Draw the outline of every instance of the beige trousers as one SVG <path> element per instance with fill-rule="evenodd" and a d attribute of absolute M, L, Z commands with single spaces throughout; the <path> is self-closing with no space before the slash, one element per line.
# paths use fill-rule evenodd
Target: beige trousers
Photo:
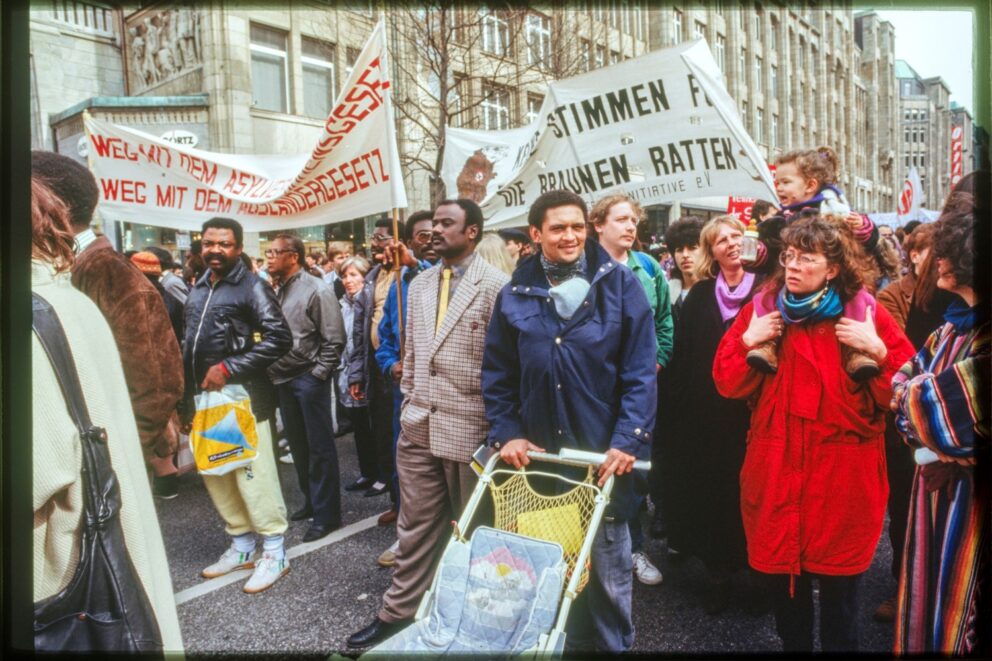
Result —
<path fill-rule="evenodd" d="M 440 554 L 453 533 L 450 522 L 458 519 L 476 484 L 477 477 L 468 464 L 435 457 L 429 448 L 412 443 L 401 431 L 397 446 L 397 465 L 401 502 L 397 526 L 399 546 L 391 585 L 385 594 L 379 616 L 383 621 L 392 622 L 414 617 L 421 598 L 430 586 Z"/>
<path fill-rule="evenodd" d="M 257 425 L 258 449 L 255 461 L 246 467 L 238 468 L 222 476 L 203 475 L 203 481 L 216 509 L 226 523 L 225 531 L 231 536 L 254 532 L 264 536 L 282 535 L 288 527 L 286 511 L 275 462 L 273 445 L 269 423 L 263 422 Z"/>

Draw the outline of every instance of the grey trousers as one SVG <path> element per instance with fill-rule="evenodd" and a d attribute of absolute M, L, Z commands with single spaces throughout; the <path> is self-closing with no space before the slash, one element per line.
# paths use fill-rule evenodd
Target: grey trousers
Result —
<path fill-rule="evenodd" d="M 411 442 L 401 431 L 397 443 L 396 463 L 399 479 L 400 499 L 403 504 L 397 521 L 398 551 L 391 585 L 383 597 L 383 606 L 378 615 L 384 622 L 394 622 L 413 617 L 423 596 L 430 586 L 438 560 L 452 533 L 450 522 L 458 519 L 476 484 L 477 477 L 468 464 L 435 457 L 428 448 Z"/>

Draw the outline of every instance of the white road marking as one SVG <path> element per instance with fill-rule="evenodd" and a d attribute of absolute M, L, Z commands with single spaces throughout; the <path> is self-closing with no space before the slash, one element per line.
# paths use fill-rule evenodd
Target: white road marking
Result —
<path fill-rule="evenodd" d="M 300 544 L 286 551 L 287 557 L 291 560 L 299 557 L 333 543 L 339 542 L 365 530 L 375 527 L 379 515 L 374 515 L 335 531 L 322 539 Z M 210 579 L 174 594 L 177 606 L 222 588 L 233 583 L 247 579 L 251 575 L 252 570 L 245 569 L 233 572 L 214 579 Z"/>

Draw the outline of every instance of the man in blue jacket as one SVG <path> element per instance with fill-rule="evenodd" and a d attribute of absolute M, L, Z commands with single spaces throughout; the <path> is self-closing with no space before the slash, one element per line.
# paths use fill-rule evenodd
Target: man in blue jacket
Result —
<path fill-rule="evenodd" d="M 607 454 L 599 473 L 601 486 L 611 473 L 617 476 L 610 505 L 594 540 L 589 584 L 577 600 L 569 625 L 569 646 L 579 649 L 591 644 L 600 652 L 622 652 L 631 649 L 634 637 L 631 615 L 632 563 L 627 520 L 637 515 L 632 472 L 634 459 L 649 459 L 656 409 L 655 344 L 653 319 L 644 291 L 633 272 L 620 267 L 598 244 L 586 241 L 587 206 L 581 197 L 568 191 L 550 191 L 538 197 L 528 213 L 529 231 L 541 252 L 518 265 L 510 283 L 501 291 L 489 326 L 482 370 L 482 390 L 491 430 L 488 443 L 499 450 L 502 458 L 517 468 L 528 464 L 527 450 L 556 452 L 564 446 Z"/>

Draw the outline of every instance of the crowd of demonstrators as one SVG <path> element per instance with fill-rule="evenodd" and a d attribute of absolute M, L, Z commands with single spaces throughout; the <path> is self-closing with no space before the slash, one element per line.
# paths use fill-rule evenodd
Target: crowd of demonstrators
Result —
<path fill-rule="evenodd" d="M 671 357 L 674 334 L 668 283 L 661 266 L 649 254 L 633 250 L 637 237 L 637 225 L 645 216 L 644 211 L 636 201 L 624 194 L 614 194 L 601 198 L 588 213 L 592 231 L 589 238 L 595 238 L 614 261 L 628 267 L 635 275 L 645 292 L 654 322 L 656 353 L 656 369 L 659 374 L 668 364 Z M 643 551 L 643 534 L 640 520 L 635 517 L 629 520 L 634 575 L 644 584 L 655 585 L 663 580 L 662 574 Z M 646 478 L 649 483 L 657 481 L 658 466 L 653 466 L 651 475 Z M 646 498 L 640 497 L 641 506 L 646 502 Z"/>
<path fill-rule="evenodd" d="M 46 168 L 47 177 L 33 175 L 31 197 L 31 291 L 50 305 L 64 330 L 81 391 L 93 424 L 105 430 L 121 506 L 119 519 L 130 560 L 152 609 L 165 652 L 181 652 L 183 647 L 173 592 L 164 545 L 147 481 L 144 457 L 117 342 L 102 313 L 90 298 L 72 286 L 69 272 L 76 258 L 71 213 L 82 213 L 84 209 L 70 207 L 46 184 L 58 168 Z M 32 417 L 33 589 L 35 603 L 55 597 L 70 585 L 80 561 L 79 542 L 87 496 L 82 457 L 78 428 L 71 414 L 54 363 L 37 337 L 32 337 Z M 75 189 L 70 186 L 61 188 L 63 194 Z"/>
<path fill-rule="evenodd" d="M 287 234 L 277 234 L 266 251 L 268 271 L 280 281 L 276 297 L 292 334 L 292 349 L 267 368 L 268 377 L 278 389 L 280 412 L 304 500 L 302 511 L 294 514 L 294 519 L 309 518 L 313 521 L 303 537 L 304 543 L 320 539 L 341 526 L 340 474 L 332 415 L 333 401 L 331 391 L 347 339 L 340 307 L 331 287 L 322 279 L 304 270 L 304 245 L 299 237 Z"/>
<path fill-rule="evenodd" d="M 657 344 L 652 314 L 642 285 L 631 270 L 618 264 L 597 242 L 587 240 L 587 207 L 582 197 L 567 191 L 550 191 L 539 196 L 528 213 L 529 232 L 541 249 L 535 258 L 522 262 L 496 300 L 487 335 L 482 368 L 482 392 L 491 429 L 488 440 L 514 468 L 529 464 L 527 450 L 555 452 L 570 447 L 607 454 L 607 461 L 599 468 L 600 486 L 614 472 L 617 476 L 609 506 L 592 543 L 589 583 L 574 603 L 567 626 L 569 647 L 615 653 L 630 650 L 634 639 L 631 605 L 633 570 L 628 521 L 637 515 L 639 498 L 631 474 L 635 459 L 648 459 L 655 417 Z M 604 334 L 602 328 L 612 328 L 616 331 Z"/>
<path fill-rule="evenodd" d="M 891 377 L 913 353 L 908 341 L 885 309 L 869 310 L 863 322 L 842 316 L 845 304 L 861 292 L 865 276 L 858 246 L 850 230 L 816 215 L 798 219 L 782 232 L 781 268 L 757 296 L 774 296 L 776 311 L 759 316 L 756 301 L 745 306 L 721 341 L 710 370 L 720 395 L 752 403 L 745 460 L 740 471 L 740 504 L 750 565 L 766 578 L 779 636 L 786 652 L 812 653 L 814 636 L 812 578 L 819 583 L 819 635 L 823 652 L 857 652 L 860 576 L 869 568 L 882 530 L 887 494 L 884 443 L 884 412 L 891 398 Z M 855 390 L 843 365 L 839 343 L 863 352 L 881 367 L 880 373 Z M 771 375 L 754 369 L 746 362 L 749 349 L 774 339 L 780 343 L 778 369 Z"/>
<path fill-rule="evenodd" d="M 756 615 L 771 607 L 784 651 L 811 652 L 814 638 L 814 583 L 819 587 L 819 639 L 825 652 L 857 652 L 859 593 L 881 535 L 886 507 L 898 593 L 877 608 L 876 620 L 895 620 L 896 652 L 976 653 L 989 650 L 977 618 L 989 590 L 987 485 L 975 473 L 988 453 L 989 317 L 978 283 L 975 232 L 988 232 L 976 209 L 976 175 L 964 179 L 949 196 L 940 220 L 892 231 L 851 210 L 837 184 L 839 165 L 832 149 L 785 152 L 776 162 L 777 205 L 759 200 L 752 209 L 761 241 L 755 262 L 740 258 L 745 226 L 732 216 L 682 217 L 667 229 L 664 244 L 672 259 L 666 266 L 636 248 L 642 208 L 626 194 L 607 194 L 592 206 L 566 190 L 544 193 L 529 209 L 527 229 L 485 233 L 479 205 L 459 198 L 410 215 L 394 237 L 390 220 L 377 221 L 370 243 L 374 266 L 333 241 L 325 254 L 307 251 L 298 236 L 280 233 L 268 246 L 264 268 L 244 252 L 241 224 L 221 217 L 208 220 L 180 271 L 169 251 L 155 246 L 123 255 L 88 228 L 99 193 L 90 172 L 69 158 L 35 151 L 33 286 L 70 318 L 96 303 L 104 319 L 82 326 L 120 357 L 120 375 L 94 382 L 96 349 L 82 353 L 83 385 L 99 404 L 100 424 L 117 431 L 114 467 L 121 479 L 127 544 L 168 645 L 181 647 L 169 588 L 147 568 L 164 562 L 151 499 L 177 496 L 176 450 L 195 413 L 194 395 L 239 383 L 247 389 L 258 424 L 258 457 L 249 468 L 202 477 L 231 545 L 202 575 L 211 579 L 241 568 L 254 570 L 242 589 L 251 594 L 267 589 L 289 570 L 283 538 L 291 520 L 309 523 L 303 541 L 319 540 L 342 525 L 341 490 L 392 498 L 377 523 L 396 526 L 396 541 L 377 562 L 396 569 L 374 620 L 346 641 L 354 650 L 376 644 L 409 622 L 431 580 L 449 528 L 477 483 L 468 461 L 483 442 L 515 468 L 528 464 L 527 452 L 573 447 L 607 454 L 597 477 L 618 476 L 610 504 L 593 544 L 589 585 L 577 599 L 568 626 L 568 649 L 622 653 L 633 646 L 632 579 L 655 585 L 663 579 L 644 546 L 640 513 L 652 505 L 651 536 L 666 539 L 669 560 L 697 557 L 706 568 L 699 603 L 711 615 L 728 608 L 733 576 L 749 566 L 745 610 Z M 71 533 L 79 527 L 78 469 L 64 462 L 36 466 L 35 596 L 51 594 L 72 575 Z M 305 504 L 288 518 L 275 464 L 277 408 Z M 356 445 L 359 473 L 342 485 L 335 439 L 338 404 Z M 71 435 L 65 410 L 39 410 L 36 396 L 35 418 L 54 419 L 41 447 L 56 453 Z M 51 505 L 54 489 L 70 488 L 69 514 Z M 36 376 L 35 390 L 53 391 L 54 373 Z M 654 467 L 646 475 L 632 472 L 633 460 L 650 458 Z"/>
<path fill-rule="evenodd" d="M 457 518 L 474 490 L 476 476 L 470 466 L 472 454 L 487 437 L 488 428 L 481 394 L 480 369 L 487 324 L 497 295 L 509 277 L 474 253 L 483 229 L 482 211 L 472 200 L 442 200 L 432 215 L 411 215 L 410 241 L 426 241 L 429 232 L 431 249 L 441 262 L 416 275 L 408 287 L 410 315 L 405 318 L 405 349 L 399 369 L 403 405 L 396 457 L 401 503 L 397 525 L 398 544 L 391 585 L 384 595 L 382 606 L 372 623 L 349 637 L 347 645 L 355 649 L 378 643 L 411 621 L 433 578 L 437 554 L 447 541 L 450 520 Z M 403 248 L 396 244 L 401 261 L 416 269 L 417 247 Z M 380 350 L 388 344 L 385 332 Z"/>

